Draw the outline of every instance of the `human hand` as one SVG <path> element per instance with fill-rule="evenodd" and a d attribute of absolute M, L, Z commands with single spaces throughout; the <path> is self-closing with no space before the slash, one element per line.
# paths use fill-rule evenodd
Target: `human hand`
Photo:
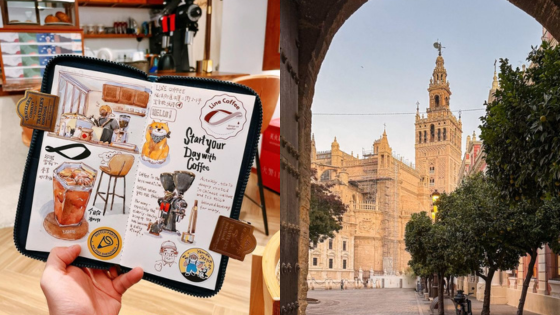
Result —
<path fill-rule="evenodd" d="M 47 300 L 50 315 L 79 315 L 96 314 L 105 315 L 118 314 L 121 307 L 121 298 L 125 291 L 142 279 L 143 273 L 142 268 L 137 267 L 125 274 L 117 275 L 116 267 L 111 267 L 109 271 L 71 266 L 70 265 L 78 256 L 81 250 L 80 244 L 68 247 L 57 247 L 53 248 L 48 258 L 40 283 Z"/>

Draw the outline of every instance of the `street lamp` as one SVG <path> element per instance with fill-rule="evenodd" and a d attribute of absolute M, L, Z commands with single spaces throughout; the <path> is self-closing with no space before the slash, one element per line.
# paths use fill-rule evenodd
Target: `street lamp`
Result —
<path fill-rule="evenodd" d="M 440 196 L 440 193 L 436 190 L 431 194 L 433 208 L 432 213 L 432 219 L 435 220 L 436 215 L 438 211 L 436 203 Z"/>

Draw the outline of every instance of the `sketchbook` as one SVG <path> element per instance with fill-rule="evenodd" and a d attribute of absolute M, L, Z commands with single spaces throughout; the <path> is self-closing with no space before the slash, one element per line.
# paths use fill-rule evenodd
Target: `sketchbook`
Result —
<path fill-rule="evenodd" d="M 83 250 L 74 265 L 104 269 L 118 264 L 125 272 L 137 266 L 144 268 L 146 280 L 195 296 L 206 297 L 216 294 L 221 289 L 229 257 L 209 249 L 220 216 L 238 219 L 244 191 L 256 151 L 261 126 L 262 110 L 259 98 L 251 89 L 238 84 L 208 79 L 176 77 L 149 77 L 139 70 L 120 64 L 79 56 L 61 56 L 53 59 L 45 69 L 41 92 L 58 96 L 54 130 L 34 132 L 24 176 L 14 230 L 15 245 L 25 255 L 45 261 L 52 247 L 80 244 Z"/>

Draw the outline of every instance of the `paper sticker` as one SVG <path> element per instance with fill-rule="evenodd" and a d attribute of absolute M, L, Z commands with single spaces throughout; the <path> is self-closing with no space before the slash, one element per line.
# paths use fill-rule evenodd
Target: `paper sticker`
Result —
<path fill-rule="evenodd" d="M 256 239 L 253 234 L 254 227 L 249 224 L 220 215 L 209 249 L 213 251 L 227 256 L 234 259 L 244 261 L 245 255 L 251 253 L 255 248 L 257 244 Z"/>
<path fill-rule="evenodd" d="M 17 113 L 21 120 L 20 125 L 24 127 L 52 132 L 55 128 L 57 111 L 59 98 L 58 96 L 29 90 L 26 90 L 23 98 L 18 101 L 17 106 Z"/>
<path fill-rule="evenodd" d="M 179 269 L 182 275 L 187 279 L 194 282 L 201 282 L 211 277 L 214 270 L 214 262 L 211 255 L 206 251 L 202 249 L 198 248 L 193 248 L 184 252 L 181 256 L 179 262 Z"/>
<path fill-rule="evenodd" d="M 99 259 L 104 260 L 109 260 L 114 258 L 120 253 L 122 246 L 122 240 L 118 232 L 112 228 L 106 227 L 100 227 L 91 233 L 88 239 L 88 248 L 92 255 Z"/>
<path fill-rule="evenodd" d="M 221 139 L 225 140 L 234 137 L 242 131 L 247 120 L 247 112 L 242 102 L 234 96 L 224 94 L 222 95 L 214 96 L 212 99 L 208 100 L 202 108 L 200 119 L 202 126 L 206 133 L 216 139 Z"/>

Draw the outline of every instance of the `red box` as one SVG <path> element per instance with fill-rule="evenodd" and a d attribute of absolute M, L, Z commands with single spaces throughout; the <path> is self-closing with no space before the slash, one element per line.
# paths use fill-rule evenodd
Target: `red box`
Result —
<path fill-rule="evenodd" d="M 280 154 L 276 154 L 267 150 L 263 150 L 261 153 L 261 168 L 263 184 L 266 187 L 280 194 Z"/>
<path fill-rule="evenodd" d="M 269 125 L 265 131 L 263 135 L 262 144 L 262 150 L 265 150 L 273 152 L 280 155 L 280 118 L 272 120 Z"/>
<path fill-rule="evenodd" d="M 276 192 L 280 193 L 280 118 L 272 120 L 263 135 L 261 151 L 260 157 L 262 177 L 264 186 Z"/>

